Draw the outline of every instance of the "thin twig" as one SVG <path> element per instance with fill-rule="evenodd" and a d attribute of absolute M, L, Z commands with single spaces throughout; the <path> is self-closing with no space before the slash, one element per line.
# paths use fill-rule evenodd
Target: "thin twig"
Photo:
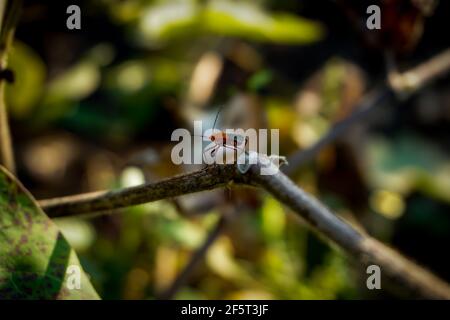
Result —
<path fill-rule="evenodd" d="M 6 1 L 1 1 L 0 4 L 0 31 L 1 29 L 1 25 L 2 27 L 4 14 L 6 7 Z"/>
<path fill-rule="evenodd" d="M 186 283 L 189 279 L 190 276 L 197 267 L 209 249 L 222 233 L 225 229 L 228 221 L 228 216 L 222 215 L 217 223 L 210 232 L 205 240 L 202 244 L 193 254 L 186 265 L 167 290 L 160 294 L 158 298 L 163 300 L 167 300 L 172 299 L 175 295 Z"/>
<path fill-rule="evenodd" d="M 50 217 L 59 217 L 77 215 L 96 212 L 103 212 L 111 210 L 168 198 L 174 197 L 186 194 L 208 190 L 220 187 L 232 181 L 234 176 L 234 168 L 229 166 L 209 166 L 202 170 L 164 180 L 154 183 L 149 183 L 138 186 L 109 191 L 103 191 L 77 195 L 38 201 L 40 205 Z"/>
<path fill-rule="evenodd" d="M 318 141 L 306 149 L 297 151 L 293 155 L 289 157 L 288 162 L 290 165 L 283 168 L 283 172 L 290 175 L 296 170 L 304 164 L 314 159 L 319 152 L 325 147 L 336 141 L 340 137 L 352 126 L 357 123 L 366 118 L 385 102 L 389 101 L 394 95 L 392 90 L 388 86 L 384 85 L 374 90 L 366 96 L 364 98 L 360 104 L 350 116 L 337 123 Z"/>
<path fill-rule="evenodd" d="M 438 77 L 446 74 L 450 69 L 450 49 L 448 49 L 435 56 L 431 59 L 405 72 L 391 72 L 389 75 L 389 82 L 391 86 L 397 93 L 401 95 L 414 93 Z"/>
<path fill-rule="evenodd" d="M 425 62 L 405 72 L 399 72 L 397 71 L 388 73 L 388 83 L 380 86 L 369 93 L 362 100 L 354 109 L 355 111 L 349 116 L 343 120 L 335 124 L 322 138 L 307 149 L 297 151 L 288 159 L 290 166 L 284 168 L 283 172 L 290 175 L 301 166 L 315 158 L 320 151 L 326 146 L 334 142 L 346 132 L 354 125 L 369 117 L 377 108 L 392 101 L 396 97 L 405 98 L 416 92 L 432 81 L 445 74 L 450 70 L 450 49 L 448 49 Z"/>
<path fill-rule="evenodd" d="M 7 67 L 8 52 L 12 44 L 15 28 L 19 17 L 21 6 L 21 0 L 13 0 L 7 7 L 6 1 L 2 1 L 0 12 L 0 71 L 4 71 Z M 0 77 L 0 164 L 3 164 L 10 172 L 15 173 L 15 165 L 8 118 L 8 114 L 5 99 L 5 80 Z"/>
<path fill-rule="evenodd" d="M 209 249 L 226 229 L 230 222 L 236 218 L 240 211 L 233 207 L 227 206 L 225 210 L 220 217 L 219 220 L 196 251 L 193 253 L 188 262 L 169 287 L 163 292 L 157 295 L 158 299 L 165 300 L 173 299 L 176 294 L 186 283 L 191 275 L 196 269 L 207 253 Z M 175 199 L 172 201 L 176 203 Z M 230 210 L 226 209 L 230 208 Z"/>

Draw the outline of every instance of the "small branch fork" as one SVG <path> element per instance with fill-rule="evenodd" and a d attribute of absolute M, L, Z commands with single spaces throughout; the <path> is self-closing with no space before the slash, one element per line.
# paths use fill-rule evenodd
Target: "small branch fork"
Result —
<path fill-rule="evenodd" d="M 387 82 L 380 85 L 363 97 L 361 101 L 354 109 L 355 111 L 346 118 L 335 124 L 321 139 L 311 146 L 306 149 L 297 151 L 288 158 L 289 166 L 283 168 L 283 172 L 289 175 L 293 174 L 299 167 L 311 160 L 325 147 L 336 141 L 340 137 L 355 124 L 367 119 L 380 107 L 392 101 L 396 98 L 404 99 L 417 92 L 422 88 L 439 77 L 445 75 L 450 69 L 450 49 L 447 49 L 428 60 L 411 69 L 404 72 L 400 72 L 393 70 L 389 71 Z"/>
<path fill-rule="evenodd" d="M 450 299 L 450 288 L 448 284 L 431 273 L 375 239 L 357 230 L 339 218 L 317 200 L 298 187 L 282 172 L 271 176 L 260 176 L 257 164 L 246 174 L 239 173 L 234 165 L 212 165 L 204 169 L 158 182 L 124 189 L 91 193 L 39 201 L 43 209 L 52 217 L 72 216 L 97 212 L 108 212 L 115 209 L 207 190 L 222 187 L 231 183 L 263 188 L 299 215 L 319 234 L 335 243 L 365 266 L 375 264 L 381 267 L 383 275 L 393 283 L 408 289 L 416 297 L 439 299 Z M 314 158 L 323 147 L 333 142 L 354 124 L 365 119 L 379 106 L 396 97 L 404 97 L 416 92 L 425 85 L 450 70 L 450 49 L 404 73 L 393 72 L 389 75 L 387 84 L 383 85 L 369 93 L 350 116 L 335 125 L 333 129 L 314 145 L 293 155 L 290 159 L 290 165 L 285 173 L 292 173 L 297 167 Z M 171 298 L 186 281 L 206 252 L 225 228 L 225 217 L 221 217 L 218 223 L 213 229 L 202 246 L 194 253 L 191 259 L 172 285 L 162 294 L 160 298 Z"/>

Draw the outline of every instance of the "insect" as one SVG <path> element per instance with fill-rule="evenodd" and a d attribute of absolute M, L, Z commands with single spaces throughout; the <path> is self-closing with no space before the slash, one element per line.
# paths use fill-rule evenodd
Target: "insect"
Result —
<path fill-rule="evenodd" d="M 203 156 L 206 157 L 205 161 L 207 164 L 216 163 L 222 164 L 227 163 L 232 163 L 236 160 L 239 155 L 245 152 L 246 147 L 248 143 L 248 137 L 239 134 L 231 133 L 226 131 L 215 129 L 218 118 L 222 108 L 220 108 L 216 115 L 211 133 L 211 134 L 203 139 L 212 142 L 203 150 Z"/>

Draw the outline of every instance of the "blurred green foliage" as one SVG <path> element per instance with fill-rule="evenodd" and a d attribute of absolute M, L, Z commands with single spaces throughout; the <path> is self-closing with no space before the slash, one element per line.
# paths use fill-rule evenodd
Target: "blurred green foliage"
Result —
<path fill-rule="evenodd" d="M 189 127 L 193 120 L 213 121 L 219 105 L 224 105 L 218 124 L 225 127 L 227 116 L 235 114 L 248 127 L 280 129 L 280 154 L 288 155 L 311 146 L 339 120 L 349 115 L 374 78 L 354 62 L 364 55 L 354 47 L 360 45 L 344 26 L 342 31 L 351 41 L 334 42 L 336 29 L 325 30 L 326 21 L 308 19 L 299 15 L 304 2 L 214 0 L 210 1 L 85 0 L 83 4 L 83 30 L 77 33 L 59 29 L 50 5 L 24 7 L 28 30 L 18 29 L 18 37 L 9 58 L 17 79 L 7 90 L 7 102 L 12 118 L 20 172 L 33 194 L 48 197 L 129 186 L 174 175 L 188 169 L 172 165 L 170 158 L 172 128 Z M 231 188 L 232 192 L 203 193 L 196 197 L 160 201 L 125 209 L 119 213 L 93 218 L 56 219 L 56 223 L 78 255 L 99 295 L 106 299 L 153 299 L 169 286 L 207 236 L 227 206 L 241 214 L 218 239 L 176 298 L 209 299 L 313 299 L 360 298 L 368 295 L 360 276 L 366 272 L 350 264 L 342 252 L 319 239 L 287 209 L 265 193 Z M 450 200 L 449 158 L 442 148 L 408 129 L 395 127 L 395 135 L 382 129 L 377 132 L 354 131 L 345 140 L 350 147 L 342 151 L 337 145 L 326 148 L 313 163 L 302 168 L 294 178 L 295 182 L 318 197 L 342 217 L 365 226 L 374 234 L 388 243 L 395 240 L 395 227 L 399 224 L 430 230 L 443 239 L 448 239 L 448 207 Z M 427 111 L 438 102 L 425 105 Z M 191 92 L 201 93 L 201 100 Z M 431 205 L 417 194 L 436 204 Z"/>

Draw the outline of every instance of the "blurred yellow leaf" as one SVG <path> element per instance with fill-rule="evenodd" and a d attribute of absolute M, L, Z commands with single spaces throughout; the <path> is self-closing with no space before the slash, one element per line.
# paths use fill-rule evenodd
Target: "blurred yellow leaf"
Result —
<path fill-rule="evenodd" d="M 262 209 L 262 213 L 261 217 L 262 221 L 262 229 L 264 233 L 268 238 L 272 240 L 282 238 L 284 232 L 286 221 L 286 215 L 283 208 L 280 203 L 271 197 L 267 197 L 264 202 Z"/>
<path fill-rule="evenodd" d="M 193 26 L 198 20 L 198 12 L 199 8 L 194 1 L 186 0 L 188 1 L 172 1 L 158 4 L 147 9 L 142 16 L 139 27 L 142 33 L 150 39 L 155 41 L 168 39 L 180 33 L 183 33 L 191 30 Z"/>
<path fill-rule="evenodd" d="M 175 278 L 178 271 L 179 253 L 171 247 L 161 245 L 157 248 L 156 252 L 154 274 L 154 287 L 157 292 L 161 292 L 169 287 Z"/>
<path fill-rule="evenodd" d="M 68 99 L 79 100 L 88 96 L 97 88 L 100 82 L 100 72 L 98 67 L 95 63 L 88 61 L 83 61 L 65 72 L 53 80 L 49 85 L 48 91 L 49 90 L 47 99 L 51 101 L 62 99 Z"/>
<path fill-rule="evenodd" d="M 271 14 L 252 2 L 240 2 L 224 0 L 209 1 L 206 5 L 202 6 L 191 0 L 173 1 L 158 4 L 149 8 L 142 16 L 140 22 L 140 29 L 143 35 L 149 39 L 154 41 L 170 39 L 179 35 L 184 35 L 194 32 L 244 38 L 255 41 L 294 44 L 308 43 L 320 40 L 324 33 L 323 27 L 318 23 L 290 14 Z"/>
<path fill-rule="evenodd" d="M 225 0 L 217 0 L 209 2 L 204 12 L 204 28 L 208 31 L 217 34 L 228 36 L 244 37 L 252 40 L 259 41 L 282 43 L 305 43 L 317 41 L 323 36 L 323 29 L 319 24 L 293 15 L 285 14 L 270 14 L 265 11 L 253 3 L 227 1 Z"/>
<path fill-rule="evenodd" d="M 91 246 L 95 239 L 96 235 L 95 230 L 91 224 L 91 223 L 85 220 L 74 218 L 63 218 L 61 219 L 55 219 L 55 222 L 69 243 L 75 251 L 80 252 L 86 250 Z"/>
<path fill-rule="evenodd" d="M 386 190 L 377 190 L 371 195 L 370 200 L 370 204 L 373 210 L 383 215 L 388 218 L 393 219 L 399 218 L 403 213 L 405 208 L 405 204 L 402 196 L 398 193 Z"/>
<path fill-rule="evenodd" d="M 234 259 L 233 254 L 233 250 L 232 245 L 228 238 L 224 237 L 220 237 L 209 250 L 206 258 L 207 264 L 214 272 L 223 277 L 230 280 L 241 280 L 248 279 L 248 276 L 244 270 L 239 265 Z"/>
<path fill-rule="evenodd" d="M 9 56 L 9 65 L 15 74 L 15 80 L 13 84 L 7 86 L 6 93 L 7 102 L 12 115 L 13 116 L 19 118 L 27 116 L 43 94 L 43 90 L 46 73 L 45 65 L 39 56 L 29 47 L 23 43 L 15 40 L 13 48 Z"/>
<path fill-rule="evenodd" d="M 224 299 L 235 300 L 269 300 L 274 299 L 274 297 L 271 293 L 264 291 L 253 289 L 254 290 L 251 289 L 247 290 L 243 290 L 231 292 L 231 293 L 224 297 Z"/>

